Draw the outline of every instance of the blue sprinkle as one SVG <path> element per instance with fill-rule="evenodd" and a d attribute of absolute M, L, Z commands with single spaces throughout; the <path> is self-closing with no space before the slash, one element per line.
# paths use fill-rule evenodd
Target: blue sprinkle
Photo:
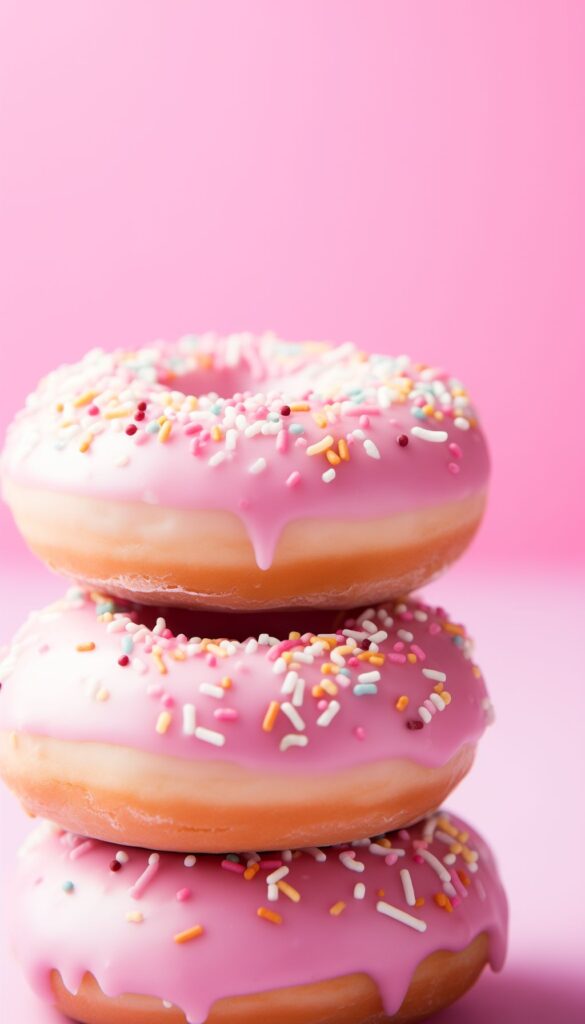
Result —
<path fill-rule="evenodd" d="M 366 695 L 377 694 L 378 688 L 375 683 L 358 683 L 353 689 L 353 693 L 358 696 Z"/>
<path fill-rule="evenodd" d="M 72 881 L 68 880 L 64 882 L 63 881 L 62 887 L 63 891 L 67 893 L 69 893 L 73 892 L 74 888 L 74 884 Z"/>
<path fill-rule="evenodd" d="M 106 601 L 100 603 L 96 605 L 96 613 L 98 616 L 101 615 L 114 612 L 115 606 L 113 601 Z"/>
<path fill-rule="evenodd" d="M 339 669 L 337 674 L 342 674 L 346 676 L 351 676 L 351 670 L 348 668 L 344 667 Z"/>
<path fill-rule="evenodd" d="M 234 854 L 227 854 L 225 858 L 225 859 L 230 861 L 234 863 L 240 863 L 239 856 Z"/>
<path fill-rule="evenodd" d="M 305 434 L 305 429 L 302 425 L 297 423 L 294 423 L 289 426 L 289 433 L 297 435 Z"/>
<path fill-rule="evenodd" d="M 464 645 L 464 638 L 458 635 L 454 635 L 452 639 L 454 644 L 459 647 L 463 647 Z"/>
<path fill-rule="evenodd" d="M 127 635 L 122 638 L 121 644 L 122 650 L 125 654 L 131 654 L 134 647 L 134 643 L 133 638 L 129 635 Z"/>
<path fill-rule="evenodd" d="M 158 433 L 160 429 L 160 425 L 157 420 L 153 420 L 148 424 L 146 428 L 147 432 L 153 434 Z"/>
<path fill-rule="evenodd" d="M 420 407 L 415 406 L 411 410 L 412 415 L 416 418 L 422 420 L 426 420 L 426 415 Z"/>

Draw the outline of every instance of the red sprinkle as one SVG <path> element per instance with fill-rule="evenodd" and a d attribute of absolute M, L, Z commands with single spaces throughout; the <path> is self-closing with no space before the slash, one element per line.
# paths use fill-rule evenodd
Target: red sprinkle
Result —
<path fill-rule="evenodd" d="M 123 667 L 125 667 L 129 664 L 130 660 L 128 656 L 126 655 L 122 655 L 118 660 L 118 664 Z"/>
<path fill-rule="evenodd" d="M 134 435 L 137 431 L 138 427 L 134 424 L 129 424 L 126 428 L 125 433 L 130 436 Z"/>
<path fill-rule="evenodd" d="M 147 401 L 142 401 L 138 403 L 137 407 L 139 411 L 144 412 L 147 408 Z"/>
<path fill-rule="evenodd" d="M 397 442 L 400 447 L 406 447 L 409 443 L 409 437 L 405 434 L 401 434 L 396 438 Z"/>
<path fill-rule="evenodd" d="M 98 409 L 100 408 L 95 405 L 91 405 L 88 409 L 88 414 L 92 416 L 98 415 L 100 410 Z"/>
<path fill-rule="evenodd" d="M 286 405 L 281 406 L 280 414 L 283 416 L 288 416 L 292 413 L 291 412 L 290 406 Z"/>
<path fill-rule="evenodd" d="M 415 719 L 407 720 L 406 725 L 409 730 L 415 731 L 419 730 L 423 728 L 423 722 L 419 720 Z"/>
<path fill-rule="evenodd" d="M 134 417 L 135 421 L 139 422 L 145 419 L 145 412 L 141 411 L 138 411 L 135 415 Z"/>
<path fill-rule="evenodd" d="M 115 859 L 113 859 L 110 863 L 109 867 L 111 871 L 116 872 L 120 870 L 121 866 L 120 862 Z"/>

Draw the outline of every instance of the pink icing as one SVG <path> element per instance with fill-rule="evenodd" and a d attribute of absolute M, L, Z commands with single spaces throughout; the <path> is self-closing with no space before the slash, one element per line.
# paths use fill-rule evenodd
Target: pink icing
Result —
<path fill-rule="evenodd" d="M 76 859 L 70 857 L 78 838 L 47 825 L 34 832 L 21 854 L 12 915 L 15 951 L 31 984 L 43 999 L 51 1000 L 50 971 L 57 968 L 69 990 L 76 993 L 85 972 L 91 972 L 107 996 L 138 992 L 180 1006 L 191 1024 L 203 1023 L 216 999 L 324 980 L 357 972 L 367 973 L 377 984 L 388 1015 L 399 1009 L 417 964 L 437 950 L 460 951 L 484 931 L 489 935 L 491 966 L 500 970 L 506 954 L 507 902 L 491 852 L 481 838 L 458 819 L 441 812 L 409 830 L 389 835 L 394 857 L 384 853 L 385 838 L 325 850 L 322 862 L 317 851 L 271 855 L 268 859 L 250 853 L 224 862 L 220 856 L 197 856 L 195 865 L 186 867 L 184 855 L 163 853 L 137 900 L 131 889 L 148 868 L 149 853 L 130 848 L 118 870 L 111 870 L 118 848 L 98 842 Z M 289 869 L 282 880 L 299 893 L 300 901 L 294 902 L 280 889 L 276 903 L 268 899 L 267 878 L 281 867 Z M 381 889 L 384 902 L 415 919 L 417 928 L 377 911 Z M 408 871 L 416 899 L 424 899 L 424 906 L 409 905 L 401 873 Z M 203 933 L 181 944 L 173 938 L 201 924 Z M 259 906 L 280 915 L 280 925 L 257 916 Z M 260 868 L 251 880 L 242 873 L 259 859 Z M 355 884 L 366 888 L 362 899 L 355 898 Z M 344 903 L 337 917 L 329 908 Z M 452 908 L 439 907 L 436 896 Z"/>
<path fill-rule="evenodd" d="M 0 729 L 79 741 L 98 741 L 186 759 L 219 760 L 292 774 L 334 771 L 360 764 L 396 758 L 432 767 L 444 765 L 464 744 L 477 742 L 492 714 L 482 674 L 471 658 L 471 643 L 463 627 L 453 624 L 444 612 L 412 598 L 343 618 L 337 632 L 323 634 L 329 641 L 307 632 L 298 638 L 280 640 L 267 634 L 248 641 L 211 641 L 192 636 L 196 629 L 208 637 L 207 626 L 250 625 L 249 617 L 210 616 L 197 612 L 177 613 L 176 623 L 186 631 L 175 635 L 160 618 L 151 631 L 138 616 L 157 613 L 72 588 L 66 598 L 28 617 L 0 666 Z M 279 706 L 272 730 L 263 729 L 264 719 L 274 701 Z M 323 623 L 329 613 L 305 612 L 302 627 L 307 619 Z M 398 711 L 397 702 L 407 696 L 407 707 Z M 303 613 L 292 612 L 293 622 Z"/>
<path fill-rule="evenodd" d="M 484 489 L 490 472 L 486 444 L 463 386 L 443 371 L 387 356 L 365 355 L 349 344 L 338 348 L 316 343 L 287 343 L 272 336 L 239 335 L 221 339 L 208 335 L 184 338 L 172 345 L 159 343 L 137 352 L 91 353 L 81 363 L 59 369 L 44 379 L 10 428 L 2 461 L 3 476 L 24 485 L 124 502 L 140 502 L 185 509 L 219 509 L 235 513 L 245 524 L 260 568 L 269 569 L 281 531 L 288 522 L 302 517 L 365 521 L 468 498 Z M 311 447 L 329 435 L 332 439 L 333 466 L 324 451 L 310 456 Z M 346 442 L 350 461 L 337 461 L 340 440 Z M 158 444 L 157 432 L 167 441 Z"/>

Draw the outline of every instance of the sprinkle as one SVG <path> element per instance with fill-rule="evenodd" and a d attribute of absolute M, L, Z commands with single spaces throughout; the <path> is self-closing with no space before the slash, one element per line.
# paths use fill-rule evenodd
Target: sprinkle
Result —
<path fill-rule="evenodd" d="M 163 735 L 166 733 L 169 728 L 172 721 L 172 714 L 166 710 L 159 713 L 157 720 L 155 729 L 158 734 Z"/>
<path fill-rule="evenodd" d="M 339 455 L 341 460 L 346 461 L 350 461 L 350 454 L 349 447 L 345 438 L 341 438 L 338 443 L 338 449 Z"/>
<path fill-rule="evenodd" d="M 401 712 L 407 708 L 409 703 L 409 698 L 405 695 L 401 695 L 397 700 L 395 706 L 397 711 Z"/>
<path fill-rule="evenodd" d="M 311 445 L 306 448 L 306 454 L 310 456 L 321 454 L 334 445 L 334 439 L 329 433 L 319 441 L 312 445 Z"/>
<path fill-rule="evenodd" d="M 437 857 L 429 851 L 421 848 L 416 852 L 437 874 L 441 881 L 446 882 L 451 882 L 451 875 Z"/>
<path fill-rule="evenodd" d="M 359 882 L 354 885 L 353 895 L 356 900 L 364 900 L 366 893 L 366 887 L 363 882 Z"/>
<path fill-rule="evenodd" d="M 120 863 L 121 865 L 125 865 L 129 860 L 129 855 L 124 850 L 120 850 L 116 852 L 115 857 L 116 861 Z"/>
<path fill-rule="evenodd" d="M 296 733 L 294 734 L 288 734 L 284 736 L 280 743 L 279 750 L 284 753 L 289 747 L 296 746 L 305 747 L 308 743 L 308 736 Z"/>
<path fill-rule="evenodd" d="M 289 873 L 290 870 L 285 864 L 274 871 L 266 877 L 266 883 L 270 885 L 272 884 L 276 885 L 280 880 L 286 877 Z"/>
<path fill-rule="evenodd" d="M 67 880 L 63 882 L 62 887 L 63 891 L 67 893 L 71 893 L 73 892 L 75 887 L 73 882 L 69 880 Z"/>
<path fill-rule="evenodd" d="M 295 487 L 300 483 L 301 479 L 301 475 L 299 471 L 295 470 L 290 474 L 286 480 L 286 486 L 291 489 Z"/>
<path fill-rule="evenodd" d="M 339 859 L 342 865 L 348 869 L 355 872 L 360 873 L 365 870 L 365 864 L 362 862 L 355 859 L 355 853 L 348 851 L 344 851 L 339 854 Z"/>
<path fill-rule="evenodd" d="M 221 867 L 225 870 L 227 870 L 233 873 L 244 874 L 245 870 L 244 866 L 238 862 L 226 857 L 221 862 Z"/>
<path fill-rule="evenodd" d="M 396 437 L 397 444 L 401 447 L 407 447 L 409 443 L 409 437 L 405 434 L 401 434 Z"/>
<path fill-rule="evenodd" d="M 162 425 L 160 430 L 158 433 L 157 438 L 160 443 L 167 443 L 169 439 L 172 430 L 173 424 L 171 420 L 166 420 Z"/>
<path fill-rule="evenodd" d="M 422 721 L 425 725 L 430 723 L 432 719 L 432 715 L 430 711 L 424 706 L 419 706 L 418 711 L 419 715 Z"/>
<path fill-rule="evenodd" d="M 128 911 L 125 916 L 127 922 L 134 923 L 139 923 L 143 922 L 144 918 L 142 913 L 138 911 Z"/>
<path fill-rule="evenodd" d="M 356 696 L 369 695 L 373 695 L 379 692 L 375 683 L 359 683 L 353 688 L 353 692 Z"/>
<path fill-rule="evenodd" d="M 176 898 L 178 902 L 184 902 L 191 898 L 192 893 L 190 889 L 185 887 L 178 890 L 176 894 Z"/>
<path fill-rule="evenodd" d="M 129 890 L 129 894 L 131 898 L 137 900 L 141 898 L 151 881 L 159 870 L 160 862 L 160 858 L 159 854 L 155 852 L 150 854 L 148 858 L 148 863 L 145 869 Z"/>
<path fill-rule="evenodd" d="M 183 705 L 182 715 L 183 729 L 183 735 L 191 736 L 195 734 L 196 720 L 196 710 L 194 704 L 187 703 Z"/>
<path fill-rule="evenodd" d="M 321 714 L 316 721 L 317 726 L 327 727 L 336 716 L 340 710 L 340 705 L 338 701 L 332 700 Z"/>
<path fill-rule="evenodd" d="M 269 705 L 263 720 L 262 727 L 263 731 L 268 732 L 272 731 L 277 717 L 280 710 L 280 704 L 276 701 L 271 701 Z"/>
<path fill-rule="evenodd" d="M 448 437 L 448 432 L 441 430 L 430 430 L 426 428 L 418 426 L 411 427 L 410 433 L 414 436 L 422 440 L 430 442 L 439 443 L 447 441 Z"/>
<path fill-rule="evenodd" d="M 292 703 L 286 702 L 281 705 L 281 710 L 287 717 L 297 731 L 302 732 L 306 727 L 304 721 Z"/>
<path fill-rule="evenodd" d="M 331 916 L 337 917 L 344 911 L 346 907 L 346 903 L 343 901 L 338 901 L 329 908 L 329 912 Z"/>
<path fill-rule="evenodd" d="M 192 854 L 186 856 L 183 863 L 185 867 L 190 868 L 196 865 L 196 856 Z"/>
<path fill-rule="evenodd" d="M 204 927 L 200 925 L 196 925 L 188 929 L 174 935 L 174 942 L 178 944 L 182 944 L 190 941 L 195 938 L 200 937 L 204 932 Z"/>
<path fill-rule="evenodd" d="M 243 876 L 246 881 L 251 881 L 260 870 L 260 867 L 258 863 L 251 863 L 246 869 Z"/>
<path fill-rule="evenodd" d="M 426 922 L 407 913 L 396 907 L 381 900 L 376 903 L 376 910 L 381 913 L 420 932 L 425 932 L 427 928 Z"/>
<path fill-rule="evenodd" d="M 265 458 L 260 457 L 249 466 L 249 473 L 256 475 L 262 473 L 267 467 L 267 463 Z"/>
<path fill-rule="evenodd" d="M 379 450 L 374 442 L 370 439 L 366 439 L 363 443 L 364 450 L 368 456 L 374 459 L 378 460 L 381 458 Z"/>
<path fill-rule="evenodd" d="M 370 671 L 372 672 L 363 673 L 358 676 L 358 680 L 360 684 L 376 683 L 381 679 L 381 675 L 379 671 Z"/>
<path fill-rule="evenodd" d="M 274 924 L 278 925 L 282 924 L 283 919 L 281 915 L 262 906 L 257 909 L 257 916 Z"/>
<path fill-rule="evenodd" d="M 195 737 L 204 742 L 220 747 L 225 744 L 225 737 L 222 733 L 199 726 L 197 726 L 195 730 Z"/>
<path fill-rule="evenodd" d="M 405 868 L 400 870 L 400 877 L 404 892 L 406 902 L 408 906 L 416 906 L 416 898 L 411 876 L 408 869 Z"/>
<path fill-rule="evenodd" d="M 95 650 L 96 646 L 94 642 L 88 641 L 90 642 L 84 642 L 76 644 L 76 651 L 81 653 L 82 652 L 90 652 Z"/>
<path fill-rule="evenodd" d="M 301 901 L 301 896 L 299 892 L 292 886 L 288 882 L 284 881 L 279 881 L 277 884 L 278 890 L 288 897 L 291 901 L 297 903 Z"/>
<path fill-rule="evenodd" d="M 336 475 L 335 469 L 331 468 L 322 474 L 322 478 L 323 482 L 328 483 L 332 482 L 335 479 Z"/>
<path fill-rule="evenodd" d="M 425 677 L 438 682 L 446 682 L 447 677 L 445 673 L 434 669 L 427 668 L 423 668 L 422 673 Z"/>
<path fill-rule="evenodd" d="M 225 689 L 220 686 L 215 685 L 206 683 L 202 683 L 199 687 L 200 694 L 201 693 L 218 699 L 222 699 L 225 695 Z"/>
<path fill-rule="evenodd" d="M 459 429 L 466 431 L 469 430 L 470 426 L 469 421 L 463 417 L 456 417 L 454 420 L 454 426 Z"/>

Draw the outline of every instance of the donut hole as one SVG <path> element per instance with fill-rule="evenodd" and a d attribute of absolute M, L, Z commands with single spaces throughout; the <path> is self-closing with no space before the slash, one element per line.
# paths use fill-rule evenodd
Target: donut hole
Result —
<path fill-rule="evenodd" d="M 230 398 L 237 394 L 243 394 L 247 392 L 255 393 L 262 389 L 263 383 L 268 376 L 262 378 L 243 362 L 234 367 L 212 367 L 193 370 L 177 378 L 174 382 L 184 394 L 198 396 L 211 394 L 219 398 Z"/>
<path fill-rule="evenodd" d="M 287 639 L 292 631 L 298 631 L 301 635 L 307 633 L 333 633 L 347 622 L 347 613 L 336 610 L 303 608 L 250 612 L 229 612 L 210 610 L 192 610 L 179 607 L 134 606 L 136 619 L 152 630 L 160 617 L 164 618 L 167 627 L 175 636 L 182 634 L 188 637 L 223 638 L 241 642 L 264 633 L 281 640 Z"/>

